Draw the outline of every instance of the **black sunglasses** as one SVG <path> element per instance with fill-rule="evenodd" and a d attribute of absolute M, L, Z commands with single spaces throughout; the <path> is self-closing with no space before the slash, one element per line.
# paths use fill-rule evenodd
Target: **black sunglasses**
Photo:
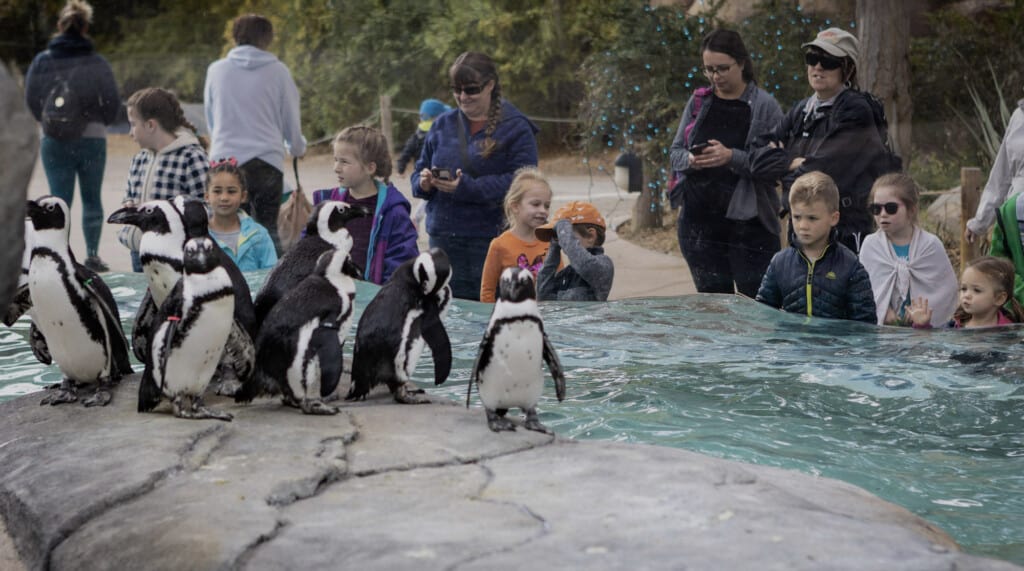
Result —
<path fill-rule="evenodd" d="M 484 88 L 486 83 L 483 85 L 476 84 L 474 85 L 466 85 L 460 86 L 452 85 L 451 88 L 453 94 L 457 95 L 461 93 L 465 93 L 467 95 L 472 96 L 480 94 Z"/>
<path fill-rule="evenodd" d="M 834 70 L 842 67 L 842 59 L 823 54 L 812 52 L 807 52 L 805 55 L 805 62 L 808 67 L 813 67 L 819 64 L 826 70 Z"/>
<path fill-rule="evenodd" d="M 869 204 L 869 209 L 872 214 L 876 216 L 881 214 L 883 207 L 887 214 L 893 215 L 898 212 L 900 205 L 898 202 L 888 202 L 883 204 L 877 203 L 873 203 Z"/>

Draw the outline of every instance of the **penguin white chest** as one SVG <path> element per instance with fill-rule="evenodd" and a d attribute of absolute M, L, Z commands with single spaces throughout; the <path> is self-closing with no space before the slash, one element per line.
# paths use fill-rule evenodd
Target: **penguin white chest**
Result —
<path fill-rule="evenodd" d="M 174 332 L 175 339 L 169 340 L 170 328 L 162 323 L 153 339 L 153 356 L 157 363 L 166 358 L 165 367 L 156 367 L 159 371 L 156 380 L 167 396 L 172 397 L 178 394 L 202 394 L 215 372 L 233 323 L 234 299 L 231 295 L 204 303 L 196 317 Z M 165 347 L 168 352 L 164 355 Z"/>
<path fill-rule="evenodd" d="M 85 290 L 79 289 L 73 293 L 67 291 L 58 264 L 51 258 L 39 256 L 31 264 L 28 278 L 30 293 L 33 300 L 42 300 L 34 303 L 34 319 L 37 327 L 46 339 L 51 356 L 66 377 L 79 382 L 94 382 L 100 377 L 109 375 L 108 333 L 95 301 L 85 295 Z M 101 334 L 101 340 L 94 339 L 82 319 L 90 321 Z"/>
<path fill-rule="evenodd" d="M 522 321 L 505 324 L 494 337 L 489 360 L 486 367 L 479 372 L 479 387 L 481 400 L 487 409 L 507 408 L 514 407 L 533 408 L 539 400 L 543 389 L 543 341 L 540 330 L 534 321 Z"/>

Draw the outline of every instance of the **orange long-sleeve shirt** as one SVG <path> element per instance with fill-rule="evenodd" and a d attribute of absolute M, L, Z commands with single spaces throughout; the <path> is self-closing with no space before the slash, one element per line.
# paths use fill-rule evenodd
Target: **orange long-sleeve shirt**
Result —
<path fill-rule="evenodd" d="M 507 267 L 520 267 L 529 269 L 535 278 L 544 261 L 550 243 L 537 240 L 527 242 L 514 235 L 511 230 L 507 230 L 496 238 L 491 241 L 481 277 L 480 301 L 491 303 L 495 302 L 497 289 L 502 271 Z"/>

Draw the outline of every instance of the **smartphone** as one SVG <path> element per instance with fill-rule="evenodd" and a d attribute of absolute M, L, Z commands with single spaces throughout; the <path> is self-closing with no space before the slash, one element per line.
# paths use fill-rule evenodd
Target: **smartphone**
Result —
<path fill-rule="evenodd" d="M 688 149 L 691 154 L 696 155 L 700 154 L 710 145 L 706 142 L 702 143 L 698 143 L 693 145 Z"/>
<path fill-rule="evenodd" d="M 431 172 L 433 177 L 442 180 L 452 180 L 453 178 L 451 169 L 447 168 L 432 167 Z"/>

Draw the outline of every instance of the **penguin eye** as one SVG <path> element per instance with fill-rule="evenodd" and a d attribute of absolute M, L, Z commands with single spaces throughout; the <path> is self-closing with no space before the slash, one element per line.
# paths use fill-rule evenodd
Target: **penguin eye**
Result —
<path fill-rule="evenodd" d="M 153 206 L 149 206 L 144 209 L 144 211 L 146 214 L 150 214 L 154 211 L 154 207 Z"/>
<path fill-rule="evenodd" d="M 54 211 L 56 207 L 55 206 L 53 203 L 47 203 L 45 207 L 47 211 Z"/>

